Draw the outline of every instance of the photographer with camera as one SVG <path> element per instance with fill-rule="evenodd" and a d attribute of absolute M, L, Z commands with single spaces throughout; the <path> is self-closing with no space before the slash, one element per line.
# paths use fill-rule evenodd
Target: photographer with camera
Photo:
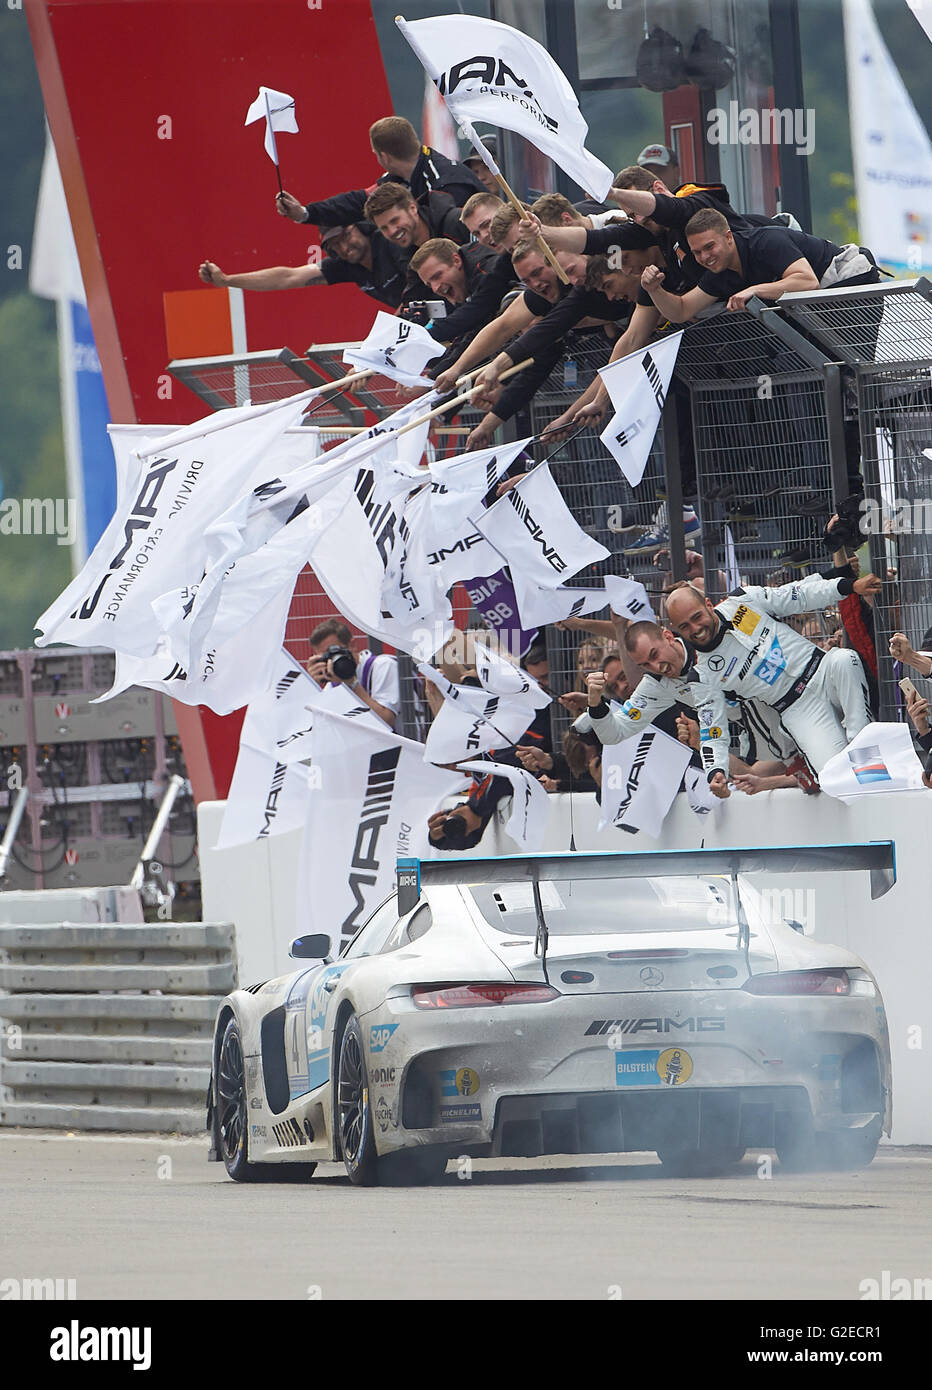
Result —
<path fill-rule="evenodd" d="M 312 652 L 305 669 L 318 684 L 343 683 L 392 729 L 400 710 L 400 686 L 396 657 L 385 654 L 375 654 L 367 648 L 355 655 L 350 647 L 352 635 L 348 626 L 339 617 L 322 622 L 311 634 L 309 641 Z"/>

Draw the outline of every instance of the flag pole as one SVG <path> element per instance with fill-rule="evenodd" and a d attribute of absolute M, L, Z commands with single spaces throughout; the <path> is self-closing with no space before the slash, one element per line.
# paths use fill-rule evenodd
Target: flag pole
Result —
<path fill-rule="evenodd" d="M 408 423 L 396 431 L 395 438 L 419 426 L 454 407 L 469 401 L 476 387 L 466 391 L 437 406 L 429 412 Z M 503 381 L 531 365 L 535 359 L 529 358 L 501 373 L 499 380 Z"/>
<path fill-rule="evenodd" d="M 454 120 L 458 121 L 461 132 L 466 136 L 499 185 L 509 202 L 523 219 L 526 211 L 508 184 L 487 147 L 482 143 L 468 119 L 459 119 L 446 101 L 445 95 L 441 92 L 441 96 Z M 430 63 L 414 38 L 403 16 L 397 15 L 394 21 L 432 81 L 436 87 L 439 74 L 432 71 Z M 535 238 L 540 250 L 562 282 L 568 284 L 570 279 L 558 262 L 552 249 L 541 235 Z"/>
<path fill-rule="evenodd" d="M 280 196 L 284 194 L 280 171 L 276 142 L 268 96 L 268 91 L 263 92 L 266 110 L 267 128 L 272 147 L 274 151 L 273 161 L 275 165 L 279 188 Z"/>

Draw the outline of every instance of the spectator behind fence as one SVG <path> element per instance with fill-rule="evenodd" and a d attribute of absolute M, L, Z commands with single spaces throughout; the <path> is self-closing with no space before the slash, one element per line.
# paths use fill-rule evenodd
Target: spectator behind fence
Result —
<path fill-rule="evenodd" d="M 224 273 L 216 263 L 204 261 L 199 268 L 200 279 L 210 285 L 256 291 L 270 291 L 324 285 L 352 283 L 379 302 L 396 309 L 401 303 L 407 275 L 407 255 L 384 238 L 369 222 L 361 221 L 351 225 L 324 227 L 320 233 L 320 245 L 325 254 L 319 265 L 309 261 L 306 265 L 293 267 L 278 266 L 230 275 Z"/>
<path fill-rule="evenodd" d="M 401 708 L 400 687 L 397 658 L 387 654 L 374 654 L 367 647 L 355 654 L 351 649 L 352 633 L 342 618 L 332 618 L 318 625 L 311 634 L 309 641 L 312 654 L 306 665 L 307 672 L 320 684 L 343 683 L 392 729 Z"/>

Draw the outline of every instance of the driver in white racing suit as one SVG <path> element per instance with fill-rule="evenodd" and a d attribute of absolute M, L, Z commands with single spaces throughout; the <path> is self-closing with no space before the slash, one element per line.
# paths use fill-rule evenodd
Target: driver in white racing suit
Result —
<path fill-rule="evenodd" d="M 609 704 L 604 697 L 606 678 L 602 671 L 587 676 L 588 708 L 572 725 L 580 733 L 594 731 L 602 744 L 612 744 L 642 733 L 657 714 L 679 702 L 697 710 L 701 729 L 700 756 L 712 792 L 721 799 L 729 797 L 728 779 L 729 761 L 728 711 L 724 691 L 714 682 L 706 684 L 700 680 L 692 647 L 670 631 L 654 623 L 643 621 L 628 626 L 626 639 L 627 649 L 646 672 L 623 705 Z"/>
<path fill-rule="evenodd" d="M 839 648 L 823 651 L 779 619 L 824 608 L 850 593 L 879 594 L 881 580 L 870 573 L 857 579 L 825 579 L 817 575 L 779 587 L 740 588 L 716 605 L 687 583 L 669 593 L 666 608 L 671 627 L 696 648 L 696 668 L 703 682 L 717 684 L 726 692 L 771 706 L 813 767 L 818 771 L 872 720 L 866 678 L 857 652 Z"/>

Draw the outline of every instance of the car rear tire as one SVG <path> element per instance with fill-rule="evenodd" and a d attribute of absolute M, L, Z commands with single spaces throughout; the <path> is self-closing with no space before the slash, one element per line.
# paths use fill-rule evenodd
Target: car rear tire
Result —
<path fill-rule="evenodd" d="M 744 1148 L 666 1148 L 657 1150 L 657 1155 L 666 1172 L 672 1176 L 683 1177 L 713 1177 L 723 1173 L 740 1162 L 746 1152 Z"/>
<path fill-rule="evenodd" d="M 356 1015 L 352 1014 L 348 1019 L 341 1041 L 337 1073 L 336 1126 L 345 1167 L 351 1182 L 362 1187 L 378 1183 L 378 1161 L 376 1153 L 373 1118 L 361 1027 Z"/>
<path fill-rule="evenodd" d="M 316 1169 L 316 1163 L 261 1164 L 250 1162 L 248 1158 L 248 1102 L 241 1036 L 237 1021 L 232 1017 L 227 1025 L 221 1042 L 216 1081 L 217 1132 L 219 1152 L 228 1174 L 236 1182 L 299 1182 L 310 1178 Z"/>

